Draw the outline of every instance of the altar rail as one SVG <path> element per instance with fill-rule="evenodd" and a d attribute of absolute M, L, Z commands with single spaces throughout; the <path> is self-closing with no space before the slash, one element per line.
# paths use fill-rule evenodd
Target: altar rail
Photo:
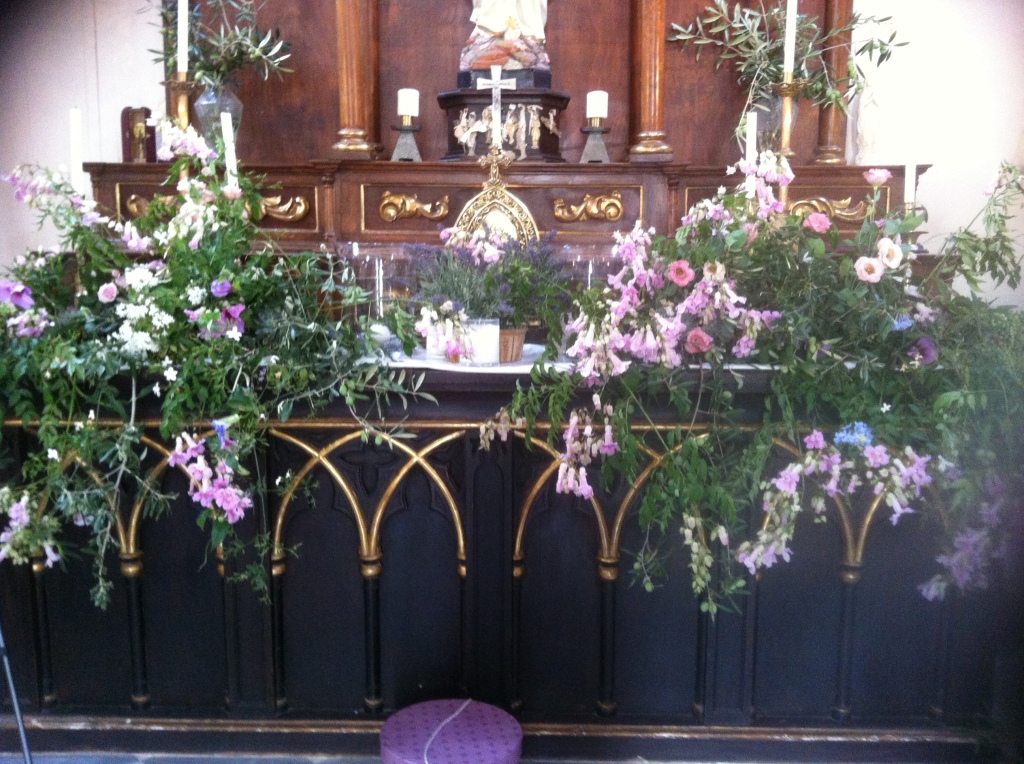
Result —
<path fill-rule="evenodd" d="M 407 427 L 416 438 L 365 445 L 350 420 L 332 418 L 275 423 L 256 467 L 270 487 L 291 470 L 299 487 L 270 495 L 238 528 L 246 538 L 263 529 L 274 535 L 268 604 L 230 579 L 233 563 L 210 558 L 187 497 L 160 520 L 147 520 L 127 501 L 112 604 L 106 613 L 89 604 L 89 562 L 68 557 L 66 570 L 4 565 L 0 579 L 0 609 L 20 691 L 38 747 L 101 746 L 195 750 L 373 751 L 379 720 L 394 710 L 425 699 L 467 695 L 513 710 L 527 726 L 527 751 L 538 755 L 770 757 L 974 759 L 978 731 L 1009 696 L 998 674 L 1009 645 L 1002 630 L 1021 604 L 995 591 L 928 604 L 916 588 L 933 573 L 938 541 L 914 515 L 896 525 L 851 510 L 825 524 L 801 521 L 792 561 L 754 578 L 738 612 L 701 613 L 682 552 L 669 557 L 668 576 L 652 594 L 632 583 L 630 555 L 644 540 L 635 516 L 648 469 L 630 486 L 621 481 L 589 502 L 554 492 L 555 454 L 539 435 L 527 449 L 520 434 L 484 453 L 477 446 L 478 425 L 506 394 L 497 384 L 455 374 L 440 407 L 416 406 Z M 166 464 L 170 447 L 149 427 L 149 463 L 165 490 L 185 496 L 186 477 Z M 4 439 L 24 447 L 32 433 L 8 426 Z M 7 748 L 15 746 L 10 723 L 1 731 Z"/>

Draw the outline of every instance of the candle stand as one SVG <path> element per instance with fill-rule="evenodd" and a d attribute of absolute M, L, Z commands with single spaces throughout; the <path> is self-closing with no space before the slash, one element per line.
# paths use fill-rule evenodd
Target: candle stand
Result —
<path fill-rule="evenodd" d="M 589 119 L 589 125 L 581 128 L 581 132 L 588 135 L 584 150 L 581 156 L 580 163 L 611 163 L 606 147 L 603 135 L 609 132 L 609 128 L 601 126 L 601 118 L 594 117 Z"/>
<path fill-rule="evenodd" d="M 391 157 L 391 161 L 399 161 L 422 162 L 422 160 L 415 137 L 415 133 L 421 130 L 421 126 L 413 125 L 411 116 L 401 115 L 402 124 L 398 126 L 393 126 L 392 129 L 399 132 L 399 136 L 395 148 Z"/>
<path fill-rule="evenodd" d="M 794 152 L 791 147 L 793 120 L 793 100 L 807 86 L 807 79 L 794 79 L 792 72 L 786 72 L 784 82 L 773 85 L 773 90 L 782 97 L 782 115 L 779 153 L 788 160 L 794 156 Z M 779 200 L 784 206 L 788 206 L 788 186 L 780 184 L 779 193 Z"/>

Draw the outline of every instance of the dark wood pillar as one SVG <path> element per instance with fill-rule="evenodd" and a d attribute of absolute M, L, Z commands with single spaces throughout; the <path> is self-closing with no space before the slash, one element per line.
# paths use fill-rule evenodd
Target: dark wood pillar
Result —
<path fill-rule="evenodd" d="M 340 122 L 339 139 L 332 147 L 346 158 L 369 159 L 373 154 L 371 130 L 372 115 L 376 114 L 376 104 L 370 101 L 376 91 L 377 72 L 376 59 L 372 52 L 376 49 L 376 29 L 370 30 L 371 22 L 375 22 L 377 15 L 369 6 L 377 0 L 336 0 L 337 41 L 338 49 L 338 79 L 340 102 Z"/>
<path fill-rule="evenodd" d="M 833 105 L 821 106 L 819 117 L 818 144 L 815 151 L 814 162 L 820 164 L 846 164 L 845 154 L 847 131 L 847 115 L 839 108 Z M 825 65 L 833 77 L 845 76 L 849 60 L 851 39 L 849 35 L 845 35 L 824 53 Z M 853 10 L 853 0 L 825 0 L 824 19 L 824 30 L 829 30 L 844 26 L 851 21 Z"/>
<path fill-rule="evenodd" d="M 656 161 L 668 162 L 672 160 L 672 148 L 666 141 L 664 110 L 664 88 L 667 21 L 666 0 L 632 0 L 632 17 L 631 125 L 632 143 L 629 153 L 631 162 Z"/>

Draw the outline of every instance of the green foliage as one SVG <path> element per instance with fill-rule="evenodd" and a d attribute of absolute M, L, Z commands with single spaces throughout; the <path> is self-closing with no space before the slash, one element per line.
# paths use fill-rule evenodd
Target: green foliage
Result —
<path fill-rule="evenodd" d="M 254 0 L 191 0 L 189 8 L 189 66 L 190 80 L 211 87 L 220 87 L 231 82 L 238 72 L 251 67 L 265 80 L 272 73 L 281 74 L 291 72 L 283 64 L 290 56 L 290 44 L 281 39 L 277 30 L 262 31 L 257 23 L 258 14 L 265 3 Z M 158 53 L 158 61 L 164 61 L 168 79 L 172 79 L 177 67 L 177 0 L 162 0 L 161 12 L 164 43 L 164 51 Z"/>
<path fill-rule="evenodd" d="M 785 3 L 763 0 L 754 8 L 738 2 L 730 9 L 728 0 L 713 0 L 713 4 L 705 8 L 703 17 L 699 16 L 688 27 L 673 23 L 671 40 L 695 47 L 698 60 L 705 49 L 712 48 L 718 53 L 716 68 L 730 63 L 737 75 L 737 82 L 747 90 L 747 100 L 744 115 L 756 104 L 772 97 L 772 86 L 783 81 Z M 833 72 L 826 66 L 824 56 L 828 50 L 847 44 L 852 34 L 865 27 L 884 24 L 889 18 L 864 17 L 855 13 L 848 25 L 822 32 L 816 18 L 803 15 L 798 18 L 795 78 L 807 81 L 800 95 L 818 104 L 831 104 L 845 110 L 847 102 L 863 89 L 864 75 L 855 57 L 851 56 L 848 73 Z M 855 52 L 881 64 L 889 58 L 893 49 L 907 43 L 896 43 L 894 33 L 886 38 L 873 37 L 863 41 L 854 41 Z"/>

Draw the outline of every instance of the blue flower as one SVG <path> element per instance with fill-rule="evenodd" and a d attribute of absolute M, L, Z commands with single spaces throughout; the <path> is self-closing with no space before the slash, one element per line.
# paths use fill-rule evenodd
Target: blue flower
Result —
<path fill-rule="evenodd" d="M 914 325 L 914 319 L 906 314 L 901 314 L 894 319 L 892 326 L 892 331 L 905 331 Z"/>
<path fill-rule="evenodd" d="M 227 435 L 229 425 L 231 423 L 214 419 L 211 423 L 218 437 L 221 449 L 229 449 L 238 444 Z"/>
<path fill-rule="evenodd" d="M 873 443 L 873 434 L 869 426 L 862 422 L 854 422 L 837 432 L 834 439 L 835 444 L 848 444 L 863 448 Z"/>

